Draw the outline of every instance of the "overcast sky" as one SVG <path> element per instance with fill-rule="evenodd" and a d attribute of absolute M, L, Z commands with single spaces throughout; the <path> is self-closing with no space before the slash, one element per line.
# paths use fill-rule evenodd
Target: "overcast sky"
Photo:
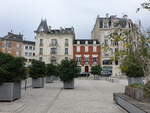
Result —
<path fill-rule="evenodd" d="M 150 12 L 146 10 L 142 9 L 139 13 L 136 13 L 136 10 L 144 0 L 1 0 L 0 7 L 0 36 L 3 36 L 7 34 L 7 32 L 12 30 L 15 33 L 23 33 L 24 37 L 29 40 L 34 40 L 34 31 L 38 26 L 41 20 L 41 18 L 46 18 L 49 26 L 53 28 L 65 27 L 69 27 L 73 26 L 75 28 L 76 38 L 90 38 L 91 31 L 94 25 L 97 15 L 104 16 L 105 16 L 107 12 L 110 15 L 118 15 L 118 17 L 122 17 L 125 14 L 134 21 L 136 21 L 141 20 L 144 28 L 146 29 L 146 28 L 150 27 Z"/>

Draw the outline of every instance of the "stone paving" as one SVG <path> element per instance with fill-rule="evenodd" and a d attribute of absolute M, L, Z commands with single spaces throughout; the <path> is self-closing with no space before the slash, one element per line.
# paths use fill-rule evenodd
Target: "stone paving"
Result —
<path fill-rule="evenodd" d="M 102 80 L 82 80 L 76 79 L 75 82 L 75 89 L 73 90 L 65 90 L 61 88 L 63 84 L 59 81 L 53 83 L 45 84 L 45 88 L 37 89 L 28 88 L 26 92 L 22 89 L 22 97 L 21 99 L 11 103 L 3 102 L 0 103 L 0 113 L 128 113 L 114 103 L 113 98 L 113 92 L 123 92 L 124 90 L 124 85 L 118 82 L 114 83 L 108 81 Z"/>

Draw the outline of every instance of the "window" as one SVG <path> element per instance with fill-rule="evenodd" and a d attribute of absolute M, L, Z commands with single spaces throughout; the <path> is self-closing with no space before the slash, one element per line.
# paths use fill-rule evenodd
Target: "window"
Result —
<path fill-rule="evenodd" d="M 11 44 L 13 43 L 9 42 L 6 42 L 6 47 L 11 47 Z"/>
<path fill-rule="evenodd" d="M 118 46 L 118 41 L 113 42 L 115 43 L 115 46 Z"/>
<path fill-rule="evenodd" d="M 25 52 L 25 56 L 28 56 L 28 52 Z"/>
<path fill-rule="evenodd" d="M 32 56 L 32 53 L 30 51 L 29 56 Z"/>
<path fill-rule="evenodd" d="M 115 64 L 118 65 L 118 60 L 115 60 Z"/>
<path fill-rule="evenodd" d="M 35 56 L 35 53 L 33 53 L 33 56 Z"/>
<path fill-rule="evenodd" d="M 32 46 L 29 46 L 29 49 L 32 50 Z"/>
<path fill-rule="evenodd" d="M 88 57 L 85 57 L 85 63 L 88 63 L 89 59 Z"/>
<path fill-rule="evenodd" d="M 40 39 L 40 46 L 43 46 L 43 39 Z"/>
<path fill-rule="evenodd" d="M 65 46 L 68 46 L 69 45 L 68 40 L 69 39 L 65 39 Z"/>
<path fill-rule="evenodd" d="M 106 22 L 104 22 L 104 28 L 108 28 L 108 23 Z"/>
<path fill-rule="evenodd" d="M 93 52 L 96 52 L 97 51 L 97 47 L 95 46 L 93 46 Z"/>
<path fill-rule="evenodd" d="M 28 46 L 25 46 L 25 49 L 28 49 Z"/>
<path fill-rule="evenodd" d="M 43 55 L 43 48 L 40 48 L 40 50 L 39 54 L 42 55 Z"/>
<path fill-rule="evenodd" d="M 33 47 L 33 50 L 35 50 L 35 47 Z"/>
<path fill-rule="evenodd" d="M 57 46 L 57 40 L 56 39 L 52 39 L 51 42 L 52 46 Z"/>
<path fill-rule="evenodd" d="M 103 65 L 111 65 L 112 63 L 112 61 L 110 60 L 103 60 Z"/>
<path fill-rule="evenodd" d="M 108 40 L 104 40 L 104 44 L 107 45 L 108 45 Z"/>
<path fill-rule="evenodd" d="M 57 53 L 57 49 L 55 48 L 51 48 L 51 54 L 56 54 Z"/>
<path fill-rule="evenodd" d="M 68 48 L 65 48 L 65 54 L 68 54 Z"/>
<path fill-rule="evenodd" d="M 80 57 L 76 57 L 76 61 L 79 62 L 80 62 Z"/>
<path fill-rule="evenodd" d="M 97 62 L 97 58 L 95 57 L 93 57 L 93 63 Z"/>
<path fill-rule="evenodd" d="M 39 60 L 42 61 L 44 59 L 41 57 L 39 57 Z"/>
<path fill-rule="evenodd" d="M 52 57 L 51 59 L 51 63 L 54 64 L 58 63 L 57 62 L 56 59 L 56 57 Z"/>
<path fill-rule="evenodd" d="M 29 62 L 33 61 L 31 60 L 33 59 L 29 59 Z"/>

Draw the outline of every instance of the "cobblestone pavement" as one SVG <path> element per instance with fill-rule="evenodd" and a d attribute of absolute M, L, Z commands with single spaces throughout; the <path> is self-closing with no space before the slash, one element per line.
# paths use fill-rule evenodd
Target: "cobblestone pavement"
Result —
<path fill-rule="evenodd" d="M 75 89 L 73 90 L 67 90 L 61 89 L 62 85 L 62 83 L 58 81 L 54 83 L 46 84 L 45 88 L 37 89 L 28 88 L 26 92 L 23 90 L 21 99 L 14 102 L 9 103 L 1 102 L 0 105 L 0 113 L 128 113 L 114 103 L 113 98 L 113 92 L 123 92 L 124 88 L 124 85 L 119 83 L 120 82 L 114 83 L 103 80 L 82 80 L 76 79 L 75 82 Z"/>

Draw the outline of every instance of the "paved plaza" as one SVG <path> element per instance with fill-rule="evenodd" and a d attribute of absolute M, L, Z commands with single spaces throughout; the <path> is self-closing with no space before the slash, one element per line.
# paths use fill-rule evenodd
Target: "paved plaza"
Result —
<path fill-rule="evenodd" d="M 124 91 L 124 87 L 125 85 L 119 82 L 117 82 L 113 83 L 105 80 L 84 80 L 76 79 L 75 82 L 75 89 L 73 90 L 65 90 L 61 88 L 63 84 L 59 81 L 57 81 L 53 83 L 45 84 L 45 88 L 37 89 L 28 88 L 25 93 L 24 88 L 22 91 L 22 97 L 21 99 L 14 102 L 9 103 L 5 102 L 0 102 L 0 113 L 128 113 L 114 103 L 113 98 L 113 93 L 116 92 L 122 92 Z"/>

